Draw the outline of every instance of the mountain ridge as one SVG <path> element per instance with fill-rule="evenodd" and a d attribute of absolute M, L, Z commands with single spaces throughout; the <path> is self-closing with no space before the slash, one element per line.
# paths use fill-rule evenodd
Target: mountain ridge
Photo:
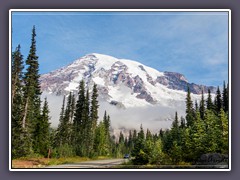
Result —
<path fill-rule="evenodd" d="M 46 74 L 41 75 L 40 79 L 42 91 L 59 95 L 67 94 L 71 91 L 75 92 L 78 90 L 79 82 L 83 79 L 90 88 L 95 83 L 97 84 L 100 93 L 100 97 L 106 100 L 110 103 L 117 102 L 124 104 L 126 103 L 119 101 L 125 97 L 118 98 L 114 97 L 119 94 L 120 89 L 129 93 L 139 100 L 144 100 L 150 104 L 155 104 L 159 102 L 161 98 L 158 99 L 159 91 L 179 91 L 178 93 L 186 92 L 188 87 L 193 94 L 201 94 L 201 91 L 207 93 L 208 88 L 213 92 L 215 92 L 216 88 L 212 86 L 197 85 L 193 83 L 189 83 L 183 74 L 168 71 L 162 72 L 132 60 L 124 59 L 118 59 L 114 57 L 96 53 L 88 54 L 76 60 L 72 63 L 66 66 Z"/>
<path fill-rule="evenodd" d="M 99 117 L 101 118 L 106 110 L 111 117 L 113 129 L 117 131 L 123 128 L 128 129 L 138 128 L 141 124 L 150 129 L 169 128 L 174 117 L 175 112 L 178 111 L 179 117 L 185 115 L 185 103 L 187 86 L 189 86 L 192 93 L 192 98 L 193 102 L 201 100 L 201 88 L 206 92 L 209 87 L 188 82 L 183 74 L 171 72 L 160 72 L 152 68 L 132 60 L 120 59 L 105 55 L 93 53 L 84 56 L 76 60 L 68 65 L 46 74 L 41 75 L 40 80 L 41 89 L 43 93 L 42 98 L 47 97 L 49 102 L 50 109 L 52 120 L 52 125 L 56 127 L 59 121 L 59 117 L 63 95 L 68 95 L 70 91 L 77 95 L 80 80 L 84 80 L 87 88 L 91 91 L 93 84 L 97 83 L 99 106 Z M 211 87 L 213 93 L 215 88 Z"/>

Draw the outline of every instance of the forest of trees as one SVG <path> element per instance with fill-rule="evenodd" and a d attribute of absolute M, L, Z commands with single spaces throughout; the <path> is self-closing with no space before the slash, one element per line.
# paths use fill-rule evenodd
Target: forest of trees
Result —
<path fill-rule="evenodd" d="M 138 165 L 147 164 L 178 164 L 183 162 L 187 162 L 191 164 L 194 164 L 199 161 L 200 156 L 204 154 L 210 153 L 229 154 L 228 131 L 229 133 L 228 124 L 228 87 L 226 87 L 224 81 L 223 92 L 221 93 L 218 87 L 215 99 L 212 101 L 211 93 L 209 90 L 207 99 L 205 100 L 203 92 L 202 93 L 201 103 L 195 102 L 195 108 L 191 99 L 190 89 L 188 89 L 186 100 L 186 118 L 181 117 L 179 120 L 177 112 L 176 112 L 174 121 L 172 123 L 171 129 L 163 130 L 161 128 L 158 134 L 152 134 L 148 129 L 145 136 L 142 125 L 136 139 L 133 144 L 133 148 L 131 152 L 134 157 L 133 164 L 140 164 Z M 129 142 L 131 142 L 132 137 L 130 134 L 129 138 Z"/>
<path fill-rule="evenodd" d="M 54 158 L 65 157 L 72 157 L 76 156 L 93 158 L 98 156 L 121 157 L 125 154 L 131 154 L 132 158 L 131 163 L 136 165 L 153 164 L 177 164 L 183 162 L 195 163 L 202 154 L 213 153 L 228 154 L 229 147 L 228 146 L 228 121 L 229 104 L 228 87 L 224 81 L 222 92 L 217 87 L 216 97 L 212 98 L 209 89 L 207 98 L 204 97 L 203 90 L 200 102 L 192 102 L 190 90 L 188 89 L 186 96 L 186 116 L 179 118 L 177 113 L 170 129 L 160 129 L 158 133 L 152 133 L 148 128 L 145 132 L 142 124 L 139 131 L 131 129 L 126 137 L 121 131 L 117 138 L 111 133 L 111 120 L 106 110 L 102 118 L 98 118 L 98 108 L 99 110 L 97 85 L 95 83 L 91 90 L 87 89 L 83 80 L 79 84 L 78 94 L 69 93 L 68 95 L 64 96 L 57 129 L 51 129 L 48 103 L 46 97 L 42 103 L 41 96 L 39 67 L 38 58 L 36 54 L 36 36 L 35 27 L 33 27 L 30 49 L 25 62 L 19 44 L 12 54 L 12 71 L 11 98 L 12 120 L 11 124 L 12 128 L 11 134 L 12 156 L 13 159 L 23 157 L 37 155 Z"/>
<path fill-rule="evenodd" d="M 97 98 L 98 98 L 97 86 L 95 84 L 93 87 L 91 96 L 88 89 L 86 91 L 84 81 L 80 81 L 78 96 L 76 97 L 71 93 L 66 97 L 64 96 L 62 107 L 59 119 L 59 125 L 57 129 L 54 129 L 50 127 L 49 109 L 46 97 L 42 103 L 41 98 L 41 93 L 39 77 L 40 77 L 39 70 L 38 56 L 36 54 L 36 36 L 35 27 L 33 27 L 29 54 L 25 62 L 21 53 L 21 48 L 19 44 L 12 54 L 12 72 L 11 95 L 11 107 L 12 111 L 11 116 L 11 125 L 12 130 L 11 132 L 12 158 L 17 158 L 38 155 L 46 157 L 50 155 L 52 157 L 70 157 L 74 156 L 89 157 L 99 156 L 120 157 L 126 152 L 124 144 L 122 142 L 123 137 L 122 133 L 119 142 L 117 142 L 114 136 L 111 136 L 110 129 L 110 116 L 105 112 L 103 119 L 99 123 L 98 110 L 99 107 Z"/>

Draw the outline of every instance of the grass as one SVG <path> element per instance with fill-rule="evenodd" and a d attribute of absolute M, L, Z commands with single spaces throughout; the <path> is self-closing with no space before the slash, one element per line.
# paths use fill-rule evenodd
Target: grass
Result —
<path fill-rule="evenodd" d="M 96 160 L 111 159 L 111 158 L 104 156 L 95 157 L 91 159 L 86 157 L 80 157 L 76 156 L 76 157 L 57 158 L 49 158 L 39 157 L 25 157 L 17 159 L 13 159 L 12 162 L 12 168 L 41 168 L 50 165 L 56 165 L 72 163 L 83 162 L 83 161 Z"/>

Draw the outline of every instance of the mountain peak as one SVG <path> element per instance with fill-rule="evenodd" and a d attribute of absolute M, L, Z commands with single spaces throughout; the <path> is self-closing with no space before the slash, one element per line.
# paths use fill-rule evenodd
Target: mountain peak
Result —
<path fill-rule="evenodd" d="M 207 89 L 210 88 L 213 93 L 214 87 L 209 87 L 204 86 L 191 83 L 188 83 L 187 79 L 181 73 L 165 72 L 164 73 L 135 61 L 126 59 L 120 59 L 107 55 L 96 53 L 90 53 L 78 59 L 71 64 L 67 66 L 47 74 L 42 75 L 40 79 L 42 91 L 44 91 L 60 95 L 69 93 L 69 91 L 77 92 L 80 80 L 84 80 L 90 88 L 95 82 L 98 86 L 99 96 L 106 101 L 113 104 L 121 104 L 121 107 L 126 106 L 124 107 L 141 106 L 152 105 L 165 102 L 165 106 L 171 104 L 169 99 L 180 99 L 184 100 L 187 87 L 190 87 L 191 92 L 195 94 L 200 94 L 202 89 L 207 93 Z"/>

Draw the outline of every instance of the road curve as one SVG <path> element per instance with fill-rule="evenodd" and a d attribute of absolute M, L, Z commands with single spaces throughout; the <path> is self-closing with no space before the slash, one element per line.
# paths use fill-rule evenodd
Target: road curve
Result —
<path fill-rule="evenodd" d="M 107 168 L 117 165 L 121 164 L 126 160 L 122 159 L 109 159 L 105 160 L 97 160 L 87 161 L 76 163 L 66 164 L 50 166 L 44 167 L 47 168 L 55 168 L 53 169 L 58 168 L 56 169 L 61 168 L 59 169 L 68 168 L 75 169 L 80 168 L 78 169 L 83 168 Z"/>

